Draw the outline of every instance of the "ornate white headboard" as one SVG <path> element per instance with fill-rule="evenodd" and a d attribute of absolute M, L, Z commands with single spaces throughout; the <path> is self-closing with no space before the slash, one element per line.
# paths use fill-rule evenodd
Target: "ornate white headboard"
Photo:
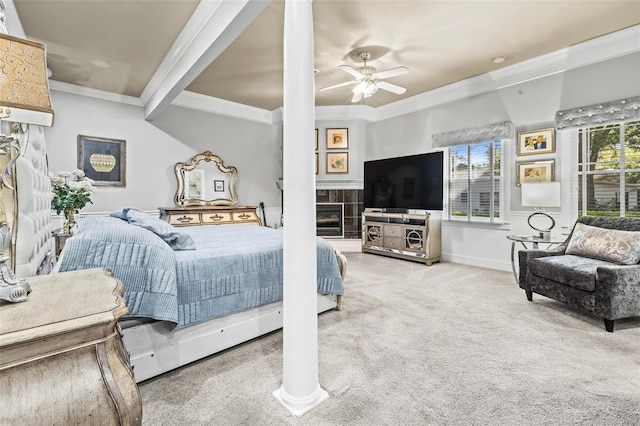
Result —
<path fill-rule="evenodd" d="M 15 183 L 17 198 L 17 225 L 14 223 L 15 241 L 15 273 L 17 277 L 25 277 L 38 274 L 40 266 L 49 262 L 53 259 L 54 247 L 54 240 L 52 236 L 51 209 L 51 184 L 49 179 L 44 134 L 44 129 L 40 126 L 30 126 L 26 133 L 22 135 L 21 142 L 24 148 L 24 154 L 17 159 L 15 165 Z"/>

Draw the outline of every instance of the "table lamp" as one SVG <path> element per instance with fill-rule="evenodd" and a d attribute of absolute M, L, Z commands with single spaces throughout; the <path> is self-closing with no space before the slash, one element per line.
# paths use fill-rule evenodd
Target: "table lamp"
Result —
<path fill-rule="evenodd" d="M 538 232 L 538 237 L 544 240 L 549 240 L 551 231 L 555 225 L 555 220 L 548 214 L 540 210 L 544 207 L 561 207 L 561 187 L 559 182 L 547 182 L 543 183 L 522 183 L 521 188 L 522 207 L 534 207 L 535 211 L 528 217 L 528 223 L 531 228 Z M 539 217 L 545 217 L 550 221 L 550 225 L 547 227 L 536 226 L 532 223 L 532 219 L 536 219 Z"/>
<path fill-rule="evenodd" d="M 52 126 L 54 114 L 51 105 L 47 74 L 45 45 L 40 43 L 0 33 L 0 120 L 12 122 L 10 135 L 0 134 L 0 155 L 8 155 L 9 159 L 0 176 L 0 192 L 2 187 L 14 190 L 15 182 L 10 178 L 16 160 L 24 149 L 20 145 L 19 130 L 25 131 L 26 124 Z M 11 236 L 4 206 L 4 201 L 0 193 L 0 299 L 12 302 L 23 302 L 27 300 L 27 295 L 31 290 L 29 285 L 24 279 L 16 278 L 7 263 L 11 258 L 4 254 L 11 241 Z"/>

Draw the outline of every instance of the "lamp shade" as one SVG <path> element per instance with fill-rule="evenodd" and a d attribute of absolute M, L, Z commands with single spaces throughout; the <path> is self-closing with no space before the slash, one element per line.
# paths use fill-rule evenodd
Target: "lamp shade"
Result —
<path fill-rule="evenodd" d="M 53 126 L 54 112 L 51 103 L 47 75 L 45 48 L 44 44 L 0 33 L 0 118 L 15 122 L 47 126 Z"/>
<path fill-rule="evenodd" d="M 539 207 L 561 207 L 561 188 L 559 182 L 546 182 L 544 183 L 523 183 L 521 186 L 521 190 L 522 206 Z"/>

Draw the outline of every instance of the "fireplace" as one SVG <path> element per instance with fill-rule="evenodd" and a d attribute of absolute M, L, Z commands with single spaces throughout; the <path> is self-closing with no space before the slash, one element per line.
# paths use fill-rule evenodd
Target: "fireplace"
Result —
<path fill-rule="evenodd" d="M 316 203 L 316 218 L 317 236 L 343 238 L 344 234 L 343 225 L 344 207 L 344 203 Z"/>

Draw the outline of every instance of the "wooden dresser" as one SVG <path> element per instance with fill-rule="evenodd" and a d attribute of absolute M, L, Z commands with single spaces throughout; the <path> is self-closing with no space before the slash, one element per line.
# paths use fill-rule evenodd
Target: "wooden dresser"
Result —
<path fill-rule="evenodd" d="M 160 218 L 175 226 L 202 226 L 228 224 L 240 224 L 261 225 L 261 221 L 257 215 L 255 206 L 190 206 L 188 207 L 159 207 Z"/>
<path fill-rule="evenodd" d="M 128 355 L 123 347 L 116 320 L 129 311 L 122 296 L 124 289 L 122 283 L 102 269 L 91 269 L 28 278 L 32 291 L 26 303 L 0 303 L 0 389 L 2 395 L 0 405 L 0 424 L 61 425 L 95 424 L 106 425 L 140 425 L 142 416 L 141 398 L 129 365 Z"/>

